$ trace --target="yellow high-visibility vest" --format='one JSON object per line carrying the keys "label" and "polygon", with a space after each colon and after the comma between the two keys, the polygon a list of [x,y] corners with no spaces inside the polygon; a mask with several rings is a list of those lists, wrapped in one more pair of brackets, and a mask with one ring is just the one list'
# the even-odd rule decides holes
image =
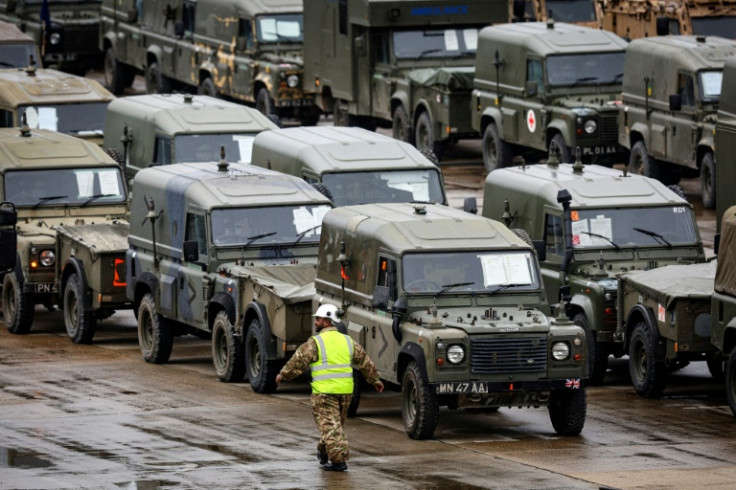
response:
{"label": "yellow high-visibility vest", "polygon": [[335,394],[353,394],[353,370],[351,365],[354,348],[353,340],[348,336],[341,333],[336,330],[331,330],[319,334],[313,337],[318,347],[319,357],[317,361],[310,364],[312,373],[312,391],[316,393]]}

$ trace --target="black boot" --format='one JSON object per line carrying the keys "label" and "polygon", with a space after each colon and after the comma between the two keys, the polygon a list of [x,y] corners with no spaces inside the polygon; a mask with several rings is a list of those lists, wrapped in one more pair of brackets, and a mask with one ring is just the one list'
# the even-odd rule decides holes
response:
{"label": "black boot", "polygon": [[341,462],[337,463],[329,463],[325,464],[323,468],[324,468],[325,471],[346,471],[347,469],[347,464],[344,462]]}
{"label": "black boot", "polygon": [[318,449],[318,454],[317,454],[320,466],[321,465],[325,465],[328,461],[328,454],[325,452],[319,451]]}

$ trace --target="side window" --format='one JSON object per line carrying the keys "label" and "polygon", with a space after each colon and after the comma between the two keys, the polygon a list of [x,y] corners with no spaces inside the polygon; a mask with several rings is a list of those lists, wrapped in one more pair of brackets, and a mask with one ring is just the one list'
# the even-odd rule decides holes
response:
{"label": "side window", "polygon": [[389,36],[382,34],[372,36],[372,41],[374,44],[375,62],[381,64],[390,64],[389,45]]}
{"label": "side window", "polygon": [[185,36],[190,37],[194,34],[196,4],[187,2],[185,2],[182,7],[183,8],[182,19],[184,26]]}
{"label": "side window", "polygon": [[685,106],[692,107],[695,105],[694,88],[693,77],[688,74],[678,74],[678,93],[681,98],[681,103],[683,107]]}
{"label": "side window", "polygon": [[379,265],[377,279],[377,285],[388,287],[390,298],[394,302],[397,298],[397,285],[396,262],[397,261],[383,257],[379,257]]}
{"label": "side window", "polygon": [[344,35],[348,35],[348,17],[347,0],[338,0],[338,22],[339,34]]}
{"label": "side window", "polygon": [[548,214],[545,219],[546,224],[545,235],[545,241],[547,254],[559,255],[560,256],[564,255],[565,251],[563,224],[562,217]]}
{"label": "side window", "polygon": [[207,246],[207,240],[205,222],[205,217],[199,214],[187,213],[187,219],[185,235],[185,241],[198,241],[199,255],[202,256],[207,256],[208,251]]}
{"label": "side window", "polygon": [[167,165],[172,163],[172,157],[171,142],[170,138],[160,136],[156,136],[155,142],[154,149],[153,161],[154,165]]}
{"label": "side window", "polygon": [[14,127],[15,125],[13,121],[13,113],[9,111],[5,110],[0,110],[0,127]]}
{"label": "side window", "polygon": [[247,39],[245,45],[246,49],[253,47],[253,31],[251,21],[250,19],[239,18],[238,33],[238,37]]}
{"label": "side window", "polygon": [[527,60],[527,82],[537,82],[537,92],[543,92],[544,88],[543,66],[541,60]]}

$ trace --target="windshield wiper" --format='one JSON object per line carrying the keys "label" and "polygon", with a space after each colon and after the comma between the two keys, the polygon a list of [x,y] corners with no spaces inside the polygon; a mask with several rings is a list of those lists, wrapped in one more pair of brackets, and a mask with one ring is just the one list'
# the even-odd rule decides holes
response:
{"label": "windshield wiper", "polygon": [[419,60],[420,59],[429,54],[430,54],[443,51],[442,49],[427,49],[429,50],[425,50],[418,54],[415,59]]}
{"label": "windshield wiper", "polygon": [[577,78],[573,84],[573,86],[584,82],[588,82],[595,81],[599,79],[598,77],[579,77],[581,78]]}
{"label": "windshield wiper", "polygon": [[515,283],[508,283],[510,284],[506,284],[500,285],[495,289],[488,291],[489,294],[494,294],[512,287],[522,286],[527,285],[528,287],[528,284]]}
{"label": "windshield wiper", "polygon": [[601,238],[607,241],[616,248],[617,251],[622,251],[621,247],[609,238],[601,234],[591,232],[583,231],[581,233],[591,236],[599,238]]}
{"label": "windshield wiper", "polygon": [[450,289],[457,287],[465,286],[474,284],[474,282],[470,281],[472,282],[462,282],[443,285],[441,287],[443,288],[434,296],[439,296],[441,295]]}
{"label": "windshield wiper", "polygon": [[298,234],[298,237],[294,244],[298,244],[301,240],[306,234],[319,228],[323,225],[320,224],[305,230]]}
{"label": "windshield wiper", "polygon": [[80,207],[83,207],[100,198],[105,197],[114,197],[117,195],[113,194],[96,194],[91,196],[88,199],[80,205]]}
{"label": "windshield wiper", "polygon": [[663,243],[669,248],[673,248],[673,245],[667,240],[659,233],[644,229],[634,227],[633,230],[647,235],[659,240]]}
{"label": "windshield wiper", "polygon": [[33,207],[34,209],[47,202],[53,200],[68,198],[68,196],[66,195],[57,195],[55,196],[47,196],[39,198],[39,200]]}
{"label": "windshield wiper", "polygon": [[250,245],[253,241],[271,236],[275,235],[278,233],[276,232],[268,232],[270,233],[265,233],[248,237],[246,238],[247,242],[245,245],[246,247]]}

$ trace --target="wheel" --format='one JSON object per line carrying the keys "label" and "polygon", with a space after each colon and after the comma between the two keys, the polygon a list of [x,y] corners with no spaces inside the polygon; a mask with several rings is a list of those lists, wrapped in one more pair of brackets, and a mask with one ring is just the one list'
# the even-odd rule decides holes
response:
{"label": "wheel", "polygon": [[3,282],[2,296],[4,321],[7,326],[9,331],[14,334],[26,334],[30,331],[34,316],[34,304],[28,295],[22,291],[22,286],[14,273],[12,271],[5,274]]}
{"label": "wheel", "polygon": [[122,156],[116,148],[108,147],[103,148],[103,150],[106,154],[112,158],[116,163],[122,167],[124,164],[123,158]]}
{"label": "wheel", "polygon": [[399,105],[394,111],[392,119],[392,134],[395,139],[412,144],[412,129],[410,125],[408,115],[403,105]]}
{"label": "wheel", "polygon": [[415,134],[415,145],[418,150],[428,149],[434,151],[434,152],[439,160],[441,158],[444,148],[441,142],[436,141],[432,129],[432,123],[429,114],[425,111],[419,115],[416,123]]}
{"label": "wheel", "polygon": [[552,391],[550,394],[550,402],[548,408],[551,422],[557,434],[564,436],[572,436],[579,435],[583,428],[585,423],[587,408],[587,398],[585,389],[574,389],[570,390],[564,390]]}
{"label": "wheel", "polygon": [[84,311],[82,302],[84,297],[84,292],[79,276],[75,273],[70,275],[64,287],[63,300],[63,311],[65,326],[70,339],[77,344],[90,344],[94,336],[96,325],[96,317],[94,311]]}
{"label": "wheel", "polygon": [[713,153],[708,152],[703,157],[701,164],[700,174],[701,192],[701,196],[704,207],[708,209],[714,209],[716,205],[716,169],[713,156]]}
{"label": "wheel", "polygon": [[300,115],[300,121],[302,126],[317,126],[321,117],[321,114],[319,110],[315,108],[316,109],[305,111]]}
{"label": "wheel", "polygon": [[260,112],[267,116],[273,114],[278,115],[273,101],[268,91],[265,87],[261,87],[258,91],[256,95],[256,109]]}
{"label": "wheel", "polygon": [[556,133],[552,138],[549,145],[549,150],[557,152],[559,163],[573,163],[573,157],[571,148],[565,143],[564,138],[561,133]]}
{"label": "wheel", "polygon": [[358,370],[354,369],[353,372],[353,380],[354,384],[353,395],[350,402],[347,415],[350,417],[354,417],[357,413],[361,398],[363,376]]}
{"label": "wheel", "polygon": [[659,180],[661,180],[657,163],[654,158],[650,157],[643,141],[637,141],[633,146],[630,153],[628,168],[629,173],[642,175]]}
{"label": "wheel", "polygon": [[170,357],[173,345],[173,332],[169,321],[157,313],[153,296],[149,292],[141,300],[138,310],[138,335],[141,352],[145,361],[151,363],[159,364],[166,363]]}
{"label": "wheel", "polygon": [[170,80],[161,73],[159,66],[157,62],[152,62],[148,67],[145,78],[146,86],[146,91],[148,94],[163,93],[169,93],[171,90]]}
{"label": "wheel", "polygon": [[725,382],[726,394],[729,405],[734,416],[736,416],[736,348],[731,350],[731,351],[726,364],[725,377]]}
{"label": "wheel", "polygon": [[576,325],[580,326],[585,331],[588,344],[588,374],[590,384],[594,386],[601,385],[605,377],[608,365],[608,352],[605,346],[600,344],[596,338],[596,333],[592,330],[585,314],[579,313],[574,316],[573,321]]}
{"label": "wheel", "polygon": [[674,184],[672,185],[668,185],[667,187],[681,198],[686,201],[688,200],[684,190],[680,185]]}
{"label": "wheel", "polygon": [[226,311],[220,311],[216,316],[213,323],[212,334],[212,348],[213,364],[217,375],[221,382],[237,382],[243,379],[245,372],[244,351],[241,337],[236,335],[235,329],[231,324]]}
{"label": "wheel", "polygon": [[707,360],[707,366],[710,373],[714,380],[719,381],[724,381],[725,377],[725,373],[727,361],[727,358],[720,356]]}
{"label": "wheel", "polygon": [[427,149],[423,149],[419,150],[422,155],[436,166],[440,165],[439,159],[433,150]]}
{"label": "wheel", "polygon": [[486,128],[483,135],[482,144],[483,163],[487,172],[491,172],[497,168],[503,168],[510,165],[512,160],[511,152],[509,147],[500,136],[497,128],[495,124],[491,123]]}
{"label": "wheel", "polygon": [[647,398],[656,398],[661,396],[665,387],[667,374],[664,359],[664,353],[662,347],[655,344],[654,335],[643,321],[635,325],[631,338],[629,348],[629,370],[632,383],[638,394]]}
{"label": "wheel", "polygon": [[279,363],[268,359],[266,346],[261,324],[258,319],[254,319],[250,324],[246,335],[245,346],[245,362],[247,375],[250,383],[254,391],[258,393],[274,393],[277,387],[275,379],[278,373]]}
{"label": "wheel", "polygon": [[331,192],[323,183],[319,182],[315,182],[311,184],[314,189],[318,191],[330,200],[334,202],[334,199]]}
{"label": "wheel", "polygon": [[211,77],[206,77],[201,81],[197,91],[198,95],[203,95],[213,97],[218,97],[218,93],[213,81]]}
{"label": "wheel", "polygon": [[266,118],[279,128],[283,128],[283,123],[280,117],[275,114],[270,114],[266,115]]}
{"label": "wheel", "polygon": [[438,423],[439,411],[439,406],[436,394],[429,391],[428,385],[416,363],[412,361],[408,365],[402,379],[402,398],[401,411],[405,430],[411,439],[428,439],[432,437]]}
{"label": "wheel", "polygon": [[125,89],[131,85],[135,75],[133,69],[122,63],[118,62],[113,48],[109,48],[105,51],[104,64],[104,79],[106,87],[114,94],[118,95],[122,94]]}

